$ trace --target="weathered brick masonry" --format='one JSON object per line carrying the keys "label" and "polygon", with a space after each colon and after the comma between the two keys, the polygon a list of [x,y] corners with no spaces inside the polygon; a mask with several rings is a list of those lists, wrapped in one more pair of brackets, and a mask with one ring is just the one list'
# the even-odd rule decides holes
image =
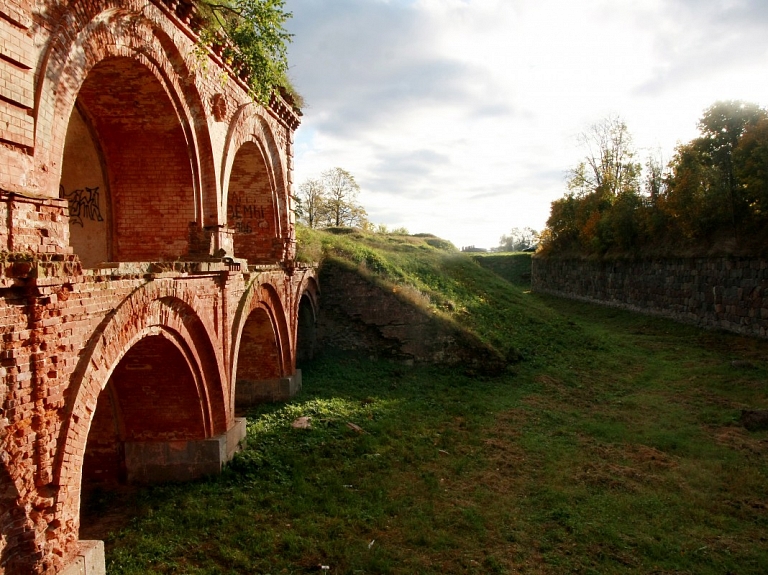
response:
{"label": "weathered brick masonry", "polygon": [[532,264],[532,287],[534,291],[618,307],[644,313],[663,316],[704,327],[720,328],[748,335],[768,337],[768,260],[732,257],[728,258],[707,258],[595,261],[549,258],[534,258]]}
{"label": "weathered brick masonry", "polygon": [[211,52],[202,61],[195,51],[197,19],[193,5],[182,1],[85,0],[63,1],[0,0],[0,401],[0,574],[90,572],[99,547],[78,542],[81,494],[89,485],[185,478],[215,472],[232,455],[244,426],[235,416],[236,395],[254,399],[283,397],[297,390],[296,349],[302,347],[299,323],[312,330],[318,294],[314,268],[295,266],[294,215],[291,203],[292,141],[298,114],[279,96],[266,108],[251,102],[243,81]]}

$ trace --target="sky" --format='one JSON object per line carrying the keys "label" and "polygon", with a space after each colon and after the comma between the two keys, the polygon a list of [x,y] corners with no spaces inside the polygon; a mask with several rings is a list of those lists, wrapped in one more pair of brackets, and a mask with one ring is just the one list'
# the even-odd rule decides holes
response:
{"label": "sky", "polygon": [[295,36],[289,47],[290,77],[306,101],[302,123],[295,136],[295,186],[335,166],[350,171],[361,188],[359,199],[373,224],[407,228],[411,233],[430,232],[461,246],[493,247],[513,228],[544,229],[552,201],[564,196],[566,175],[585,155],[577,136],[606,117],[619,116],[627,125],[640,161],[651,155],[670,161],[676,145],[698,137],[697,122],[706,108],[720,100],[742,100],[768,107],[768,0],[417,0],[286,0],[285,8],[294,15],[285,26]]}

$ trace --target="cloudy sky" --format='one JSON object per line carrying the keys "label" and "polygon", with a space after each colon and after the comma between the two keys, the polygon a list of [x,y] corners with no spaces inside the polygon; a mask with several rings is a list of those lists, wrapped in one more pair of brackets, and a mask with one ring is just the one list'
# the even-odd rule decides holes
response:
{"label": "cloudy sky", "polygon": [[543,229],[551,201],[563,195],[566,169],[574,166],[584,154],[576,135],[608,115],[618,115],[627,123],[641,158],[659,151],[668,162],[676,144],[697,137],[696,124],[704,109],[718,100],[738,99],[768,105],[768,0],[398,0],[287,0],[286,8],[294,14],[286,28],[296,36],[288,51],[292,78],[307,102],[302,125],[296,136],[295,181],[299,183],[337,165],[353,173],[362,189],[360,199],[373,223],[438,234],[458,246],[493,247],[513,226]]}

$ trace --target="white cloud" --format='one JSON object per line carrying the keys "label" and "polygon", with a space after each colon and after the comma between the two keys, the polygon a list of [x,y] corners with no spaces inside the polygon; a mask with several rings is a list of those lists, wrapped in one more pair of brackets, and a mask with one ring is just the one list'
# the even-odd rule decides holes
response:
{"label": "white cloud", "polygon": [[661,148],[666,159],[671,157],[675,143],[696,137],[696,122],[704,109],[718,99],[743,99],[764,104],[768,99],[768,4],[760,0],[650,0],[646,2],[597,0],[574,2],[558,0],[288,0],[287,6],[295,15],[288,28],[297,35],[290,49],[292,76],[309,103],[296,142],[296,178],[298,182],[336,165],[352,171],[364,190],[361,198],[374,222],[435,233],[462,245],[494,245],[511,227],[543,227],[552,201],[564,193],[564,172],[582,156],[574,136],[588,125],[611,113],[624,117],[640,149]]}

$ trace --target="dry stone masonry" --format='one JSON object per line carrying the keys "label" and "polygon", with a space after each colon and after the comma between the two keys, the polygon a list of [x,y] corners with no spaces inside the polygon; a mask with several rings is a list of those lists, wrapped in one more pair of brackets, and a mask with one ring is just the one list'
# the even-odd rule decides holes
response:
{"label": "dry stone masonry", "polygon": [[662,316],[704,327],[718,328],[753,336],[768,337],[768,261],[754,258],[696,258],[600,261],[534,257],[532,263],[532,290]]}
{"label": "dry stone masonry", "polygon": [[298,113],[278,95],[264,108],[250,100],[245,82],[212,52],[201,60],[194,47],[199,25],[194,6],[185,0],[0,0],[0,339],[0,574],[100,573],[104,570],[103,544],[79,540],[81,495],[94,486],[186,479],[220,471],[244,435],[244,422],[235,416],[237,402],[284,398],[299,390],[296,350],[302,348],[300,325],[313,331],[319,292],[314,268],[295,264],[295,235],[291,188],[293,134],[299,123]]}

